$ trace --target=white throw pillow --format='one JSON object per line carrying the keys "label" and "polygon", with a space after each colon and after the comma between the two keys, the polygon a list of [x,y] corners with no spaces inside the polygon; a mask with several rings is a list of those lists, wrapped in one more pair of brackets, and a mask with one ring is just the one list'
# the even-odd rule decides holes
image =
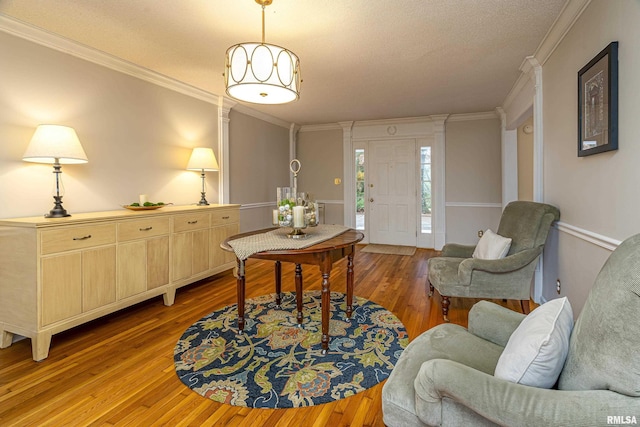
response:
{"label": "white throw pillow", "polygon": [[564,297],[550,301],[535,309],[525,318],[511,335],[505,348],[498,361],[495,371],[494,376],[509,381],[535,387],[546,388],[551,388],[556,382],[564,365],[568,353],[570,336],[573,325],[573,314],[568,298]]}
{"label": "white throw pillow", "polygon": [[473,253],[473,258],[486,259],[500,259],[505,257],[509,251],[512,240],[511,238],[506,238],[495,233],[491,229],[487,229],[483,234],[478,243]]}

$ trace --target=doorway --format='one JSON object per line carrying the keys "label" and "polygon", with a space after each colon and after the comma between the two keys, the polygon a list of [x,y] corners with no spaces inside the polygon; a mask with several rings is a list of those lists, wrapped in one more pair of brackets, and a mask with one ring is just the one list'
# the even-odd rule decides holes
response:
{"label": "doorway", "polygon": [[369,195],[367,206],[370,227],[369,232],[370,242],[382,244],[415,246],[417,237],[416,228],[416,193],[415,164],[415,140],[387,140],[369,142],[370,158],[370,172],[368,181]]}
{"label": "doorway", "polygon": [[434,235],[432,227],[432,143],[428,138],[414,139],[361,141],[354,144],[355,208],[355,228],[364,232],[369,243],[426,247],[434,247]]}

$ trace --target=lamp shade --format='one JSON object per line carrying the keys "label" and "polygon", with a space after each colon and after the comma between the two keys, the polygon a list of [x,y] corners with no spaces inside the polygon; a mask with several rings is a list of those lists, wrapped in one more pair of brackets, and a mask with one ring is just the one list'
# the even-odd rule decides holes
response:
{"label": "lamp shade", "polygon": [[23,161],[42,163],[47,163],[54,164],[57,159],[60,164],[74,164],[87,163],[88,159],[85,153],[74,129],[70,127],[55,125],[39,125],[31,139],[26,151],[23,156]]}
{"label": "lamp shade", "polygon": [[264,43],[245,43],[232,46],[226,51],[226,64],[225,81],[227,94],[236,99],[243,101],[260,104],[283,104],[299,99],[300,81],[300,67],[298,57],[292,52],[279,46]]}
{"label": "lamp shade", "polygon": [[211,148],[198,147],[193,149],[193,150],[186,169],[188,170],[207,171],[218,171],[219,167],[213,151]]}

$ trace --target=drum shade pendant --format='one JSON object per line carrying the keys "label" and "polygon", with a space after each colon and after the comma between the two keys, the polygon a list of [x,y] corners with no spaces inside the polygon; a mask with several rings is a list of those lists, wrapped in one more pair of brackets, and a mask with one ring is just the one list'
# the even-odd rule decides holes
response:
{"label": "drum shade pendant", "polygon": [[265,43],[265,7],[271,4],[273,0],[255,0],[262,8],[262,43],[252,42],[236,44],[227,49],[225,61],[225,73],[224,73],[226,92],[230,97],[242,101],[260,104],[284,104],[298,99],[301,81],[299,60],[298,56],[289,50],[279,46]]}

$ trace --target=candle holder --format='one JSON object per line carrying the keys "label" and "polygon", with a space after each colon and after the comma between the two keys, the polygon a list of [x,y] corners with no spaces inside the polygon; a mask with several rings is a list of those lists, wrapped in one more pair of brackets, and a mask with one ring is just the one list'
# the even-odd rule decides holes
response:
{"label": "candle holder", "polygon": [[301,231],[309,226],[313,227],[318,224],[318,205],[314,200],[310,200],[309,194],[302,192],[297,194],[297,177],[301,166],[299,160],[295,159],[290,162],[290,170],[293,175],[293,187],[277,187],[277,208],[273,212],[272,225],[282,227],[291,227],[292,231],[287,234],[287,238],[300,239],[307,237],[306,233]]}
{"label": "candle holder", "polygon": [[312,199],[309,193],[299,193],[298,198],[298,203],[304,207],[304,216],[305,224],[310,227],[314,227],[318,225],[319,212],[318,209],[318,203]]}
{"label": "candle holder", "polygon": [[307,226],[299,228],[297,227],[292,227],[292,231],[288,233],[287,232],[287,237],[293,239],[303,239],[307,237],[309,235],[302,231]]}
{"label": "candle holder", "polygon": [[296,204],[296,199],[291,187],[277,187],[277,212],[274,212],[274,221],[277,217],[277,222],[273,224],[282,227],[293,226],[293,208]]}

